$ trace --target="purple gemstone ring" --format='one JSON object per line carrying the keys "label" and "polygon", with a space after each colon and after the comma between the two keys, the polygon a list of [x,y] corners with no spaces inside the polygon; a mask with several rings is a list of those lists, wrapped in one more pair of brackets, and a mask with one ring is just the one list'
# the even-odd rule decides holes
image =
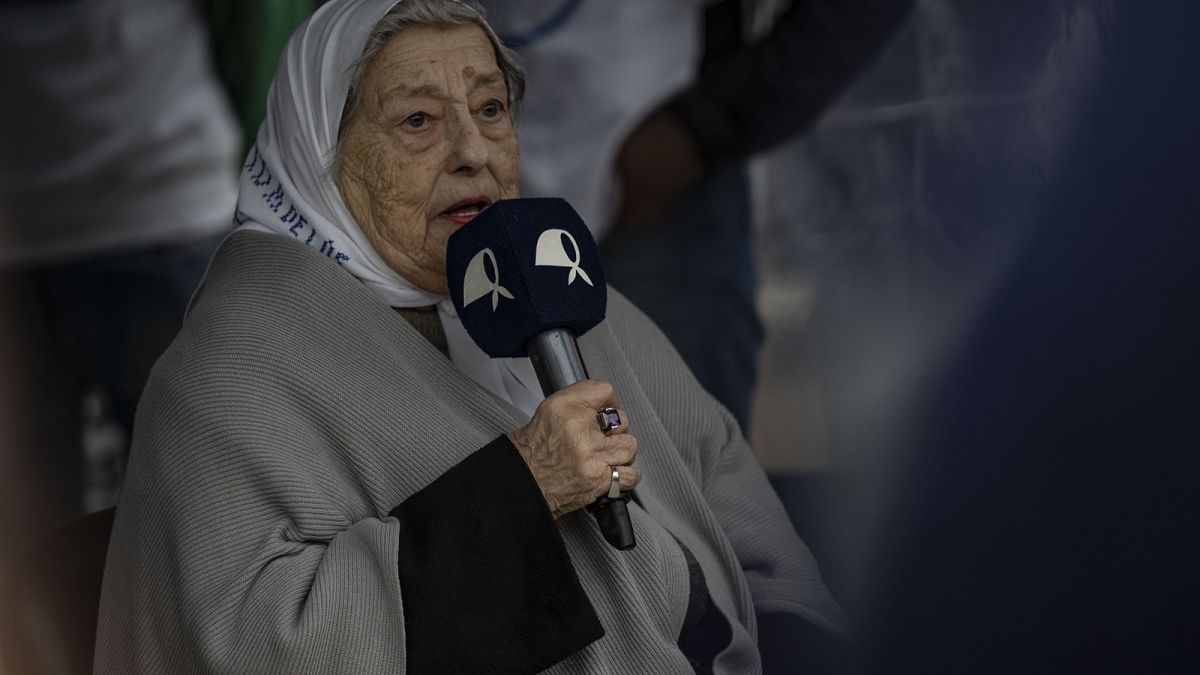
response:
{"label": "purple gemstone ring", "polygon": [[602,432],[607,435],[613,430],[620,427],[623,424],[617,409],[611,407],[607,407],[597,411],[597,421]]}

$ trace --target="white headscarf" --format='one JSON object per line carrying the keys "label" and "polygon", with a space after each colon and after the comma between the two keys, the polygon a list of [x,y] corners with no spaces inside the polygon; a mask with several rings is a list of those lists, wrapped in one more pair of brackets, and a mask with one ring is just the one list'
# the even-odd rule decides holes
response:
{"label": "white headscarf", "polygon": [[392,307],[416,307],[436,304],[447,339],[449,355],[455,365],[478,384],[531,417],[543,395],[529,359],[491,359],[479,349],[463,328],[448,297],[427,293],[407,281],[385,264],[352,218],[331,175],[340,120],[349,89],[352,66],[362,53],[370,32],[398,0],[341,0],[325,4],[292,35],[281,56],[276,76],[268,95],[266,118],[241,173],[236,218],[237,230],[264,231],[295,238],[323,254],[364,283],[380,300]]}

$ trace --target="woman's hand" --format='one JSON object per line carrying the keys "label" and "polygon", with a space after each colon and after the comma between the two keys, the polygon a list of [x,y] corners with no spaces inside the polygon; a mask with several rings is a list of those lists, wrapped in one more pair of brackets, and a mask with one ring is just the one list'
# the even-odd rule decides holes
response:
{"label": "woman's hand", "polygon": [[[621,490],[630,490],[641,481],[641,471],[631,466],[637,454],[637,440],[628,433],[629,421],[627,412],[619,409],[619,403],[610,384],[602,380],[583,380],[554,393],[542,402],[527,425],[508,434],[532,472],[554,517],[560,517],[590,504],[609,490],[611,481],[610,465],[618,469]],[[597,419],[597,411],[606,407],[618,408],[622,424],[607,434],[602,432]]]}

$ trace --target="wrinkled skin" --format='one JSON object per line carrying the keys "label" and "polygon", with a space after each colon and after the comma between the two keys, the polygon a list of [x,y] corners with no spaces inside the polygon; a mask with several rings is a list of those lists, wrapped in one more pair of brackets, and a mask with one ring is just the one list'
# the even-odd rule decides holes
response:
{"label": "wrinkled skin", "polygon": [[348,209],[376,251],[391,268],[420,289],[446,295],[445,258],[448,237],[462,224],[442,212],[463,200],[482,196],[487,203],[517,196],[519,155],[516,134],[507,108],[508,94],[489,41],[478,26],[412,27],[398,31],[367,66],[359,105],[344,134],[345,151],[338,173],[338,184]]}
{"label": "wrinkled skin", "polygon": [[[447,238],[479,209],[462,203],[479,199],[485,203],[518,196],[518,143],[507,107],[508,93],[486,34],[477,26],[408,27],[396,33],[366,68],[360,103],[345,131],[343,160],[338,168],[338,187],[352,216],[383,260],[402,277],[423,290],[442,295],[448,294],[445,266]],[[612,465],[618,469],[622,489],[631,490],[642,478],[639,470],[631,466],[637,454],[637,440],[629,434],[628,413],[620,411],[624,424],[605,436],[596,419],[597,409],[619,406],[616,396],[608,382],[587,379],[544,399],[527,425],[508,434],[536,480],[555,519],[583,507],[609,491]]]}
{"label": "wrinkled skin", "polygon": [[[609,383],[602,380],[584,380],[561,390],[546,398],[539,406],[529,424],[509,434],[510,439],[520,452],[533,473],[553,514],[556,518],[591,504],[598,497],[608,492],[611,481],[610,465],[618,469],[622,490],[630,490],[641,481],[641,471],[631,466],[637,454],[637,440],[629,432],[628,412],[619,409],[616,395]],[[606,435],[601,431],[595,412],[604,407],[618,408],[623,424]]]}

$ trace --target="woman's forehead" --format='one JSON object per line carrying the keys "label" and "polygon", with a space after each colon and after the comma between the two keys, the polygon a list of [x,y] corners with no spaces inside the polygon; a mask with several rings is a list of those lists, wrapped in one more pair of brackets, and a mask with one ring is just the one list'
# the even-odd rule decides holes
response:
{"label": "woman's forehead", "polygon": [[392,36],[371,63],[368,78],[376,80],[375,85],[389,90],[396,87],[419,88],[429,78],[441,79],[447,76],[470,79],[482,78],[493,79],[499,74],[494,49],[481,28],[475,25],[457,25],[453,26],[413,26],[402,29]]}

